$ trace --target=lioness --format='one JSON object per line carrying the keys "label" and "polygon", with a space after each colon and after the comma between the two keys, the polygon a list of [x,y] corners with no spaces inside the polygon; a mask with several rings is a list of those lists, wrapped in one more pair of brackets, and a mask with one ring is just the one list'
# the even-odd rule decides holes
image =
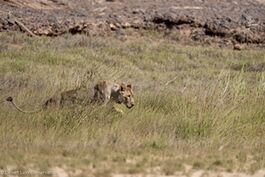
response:
{"label": "lioness", "polygon": [[100,82],[94,86],[94,94],[93,101],[96,102],[101,102],[105,104],[112,100],[117,103],[120,104],[122,103],[126,105],[126,107],[130,109],[131,108],[134,106],[134,99],[132,89],[132,85],[130,84],[123,84],[125,83],[119,84],[115,83],[106,81],[101,81],[103,82]]}
{"label": "lioness", "polygon": [[[101,81],[94,86],[94,95],[90,103],[100,103],[105,105],[110,102],[113,101],[119,104],[125,104],[127,108],[132,108],[134,105],[134,101],[131,84],[126,85],[122,83],[123,84],[117,84],[112,82],[106,81]],[[49,107],[53,107],[58,108],[62,107],[66,105],[71,105],[79,103],[86,104],[88,103],[89,97],[89,90],[87,89],[78,88],[76,89],[70,90],[62,92],[58,94],[56,94],[45,102],[40,109],[32,111],[26,111],[22,109],[14,103],[13,98],[14,97],[10,97],[6,98],[6,101],[11,102],[14,107],[19,111],[25,113],[35,113],[40,111]]]}

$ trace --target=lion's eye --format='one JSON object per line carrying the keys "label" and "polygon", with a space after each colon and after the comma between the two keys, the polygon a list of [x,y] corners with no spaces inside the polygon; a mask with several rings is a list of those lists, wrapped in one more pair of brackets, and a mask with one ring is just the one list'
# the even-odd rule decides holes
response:
{"label": "lion's eye", "polygon": [[128,97],[131,97],[129,94]]}

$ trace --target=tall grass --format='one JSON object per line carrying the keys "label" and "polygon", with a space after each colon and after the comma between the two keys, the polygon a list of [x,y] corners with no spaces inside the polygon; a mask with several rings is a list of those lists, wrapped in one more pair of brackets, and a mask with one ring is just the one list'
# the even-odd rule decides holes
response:
{"label": "tall grass", "polygon": [[264,72],[257,72],[234,69],[234,65],[242,66],[247,63],[253,65],[263,63],[265,59],[265,50],[234,51],[227,49],[223,49],[182,46],[172,41],[164,39],[157,40],[155,36],[137,37],[130,37],[124,42],[114,38],[89,37],[80,35],[73,36],[69,35],[55,38],[30,38],[20,34],[10,33],[0,33],[1,48],[0,59],[0,98],[4,101],[5,97],[12,95],[17,103],[25,109],[36,109],[48,98],[57,92],[78,87],[82,85],[88,88],[88,94],[91,94],[91,89],[96,82],[103,79],[128,82],[133,84],[135,92],[136,106],[129,110],[121,105],[114,105],[124,110],[126,114],[122,115],[112,112],[110,107],[100,106],[96,107],[80,105],[76,105],[58,110],[46,110],[39,113],[29,115],[18,112],[9,104],[5,102],[1,102],[0,113],[0,168],[4,169],[13,164],[15,168],[32,169],[49,169],[55,166],[62,166],[69,171],[76,169],[82,169],[84,174],[105,175],[113,173],[148,173],[148,168],[161,167],[161,173],[170,174],[183,169],[185,164],[191,165],[195,168],[218,169],[245,171],[255,171],[265,167],[264,150],[265,118],[265,87]]}

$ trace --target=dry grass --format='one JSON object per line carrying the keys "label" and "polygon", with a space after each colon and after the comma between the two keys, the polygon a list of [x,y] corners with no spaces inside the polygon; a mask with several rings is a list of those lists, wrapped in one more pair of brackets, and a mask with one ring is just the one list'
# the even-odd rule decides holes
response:
{"label": "dry grass", "polygon": [[80,170],[77,176],[85,176],[89,174],[97,176],[105,176],[117,173],[155,173],[169,175],[185,169],[185,165],[191,165],[193,169],[199,169],[252,172],[265,167],[264,151],[265,145],[265,116],[264,74],[263,69],[255,71],[244,70],[244,66],[262,66],[265,61],[265,50],[234,51],[223,49],[181,46],[173,41],[163,39],[152,33],[144,37],[130,37],[124,42],[110,37],[106,38],[68,35],[56,38],[46,38],[34,39],[23,35],[11,33],[0,33],[0,97],[3,101],[6,96],[13,95],[17,103],[25,109],[35,109],[49,97],[57,91],[70,89],[83,85],[90,89],[96,81],[103,79],[131,82],[134,86],[136,97],[136,105],[131,111],[122,106],[118,106],[126,112],[123,116],[111,112],[108,108],[77,105],[57,111],[49,110],[34,114],[28,115],[17,112],[6,102],[1,102],[0,113],[0,169],[7,170],[26,170],[31,169],[43,171],[48,171],[57,166],[74,175],[77,169]]}

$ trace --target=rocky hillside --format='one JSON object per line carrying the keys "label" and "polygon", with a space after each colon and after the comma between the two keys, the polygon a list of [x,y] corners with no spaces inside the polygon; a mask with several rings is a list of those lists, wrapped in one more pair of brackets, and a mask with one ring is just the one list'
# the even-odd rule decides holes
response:
{"label": "rocky hillside", "polygon": [[174,39],[187,43],[211,44],[213,43],[219,46],[233,46],[240,49],[240,45],[247,45],[252,46],[265,47],[265,5],[260,2],[262,1],[242,0],[159,0],[97,0],[0,0],[0,31],[22,31],[34,36],[44,35],[51,36],[57,36],[66,33],[84,33],[90,35],[107,35],[112,34],[126,36],[126,32],[128,28],[137,30],[142,29],[146,30],[153,29],[157,30]]}

